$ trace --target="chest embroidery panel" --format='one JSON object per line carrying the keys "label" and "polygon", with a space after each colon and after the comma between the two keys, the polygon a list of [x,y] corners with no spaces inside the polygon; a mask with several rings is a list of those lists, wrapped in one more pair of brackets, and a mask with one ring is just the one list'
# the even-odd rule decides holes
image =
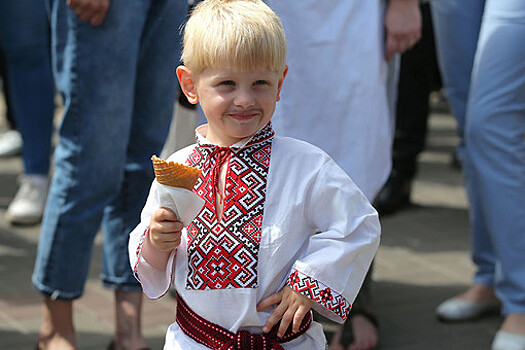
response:
{"label": "chest embroidery panel", "polygon": [[214,166],[220,166],[217,162],[217,146],[198,145],[187,159],[186,164],[202,169],[201,175],[193,191],[206,201],[203,209],[187,228],[188,240],[188,275],[186,281],[186,288],[196,290],[239,288],[254,288],[258,286],[257,265],[268,173],[273,135],[272,130],[270,137],[257,142],[251,141],[246,147],[239,149],[232,148],[229,150],[228,167],[225,181],[222,216],[218,219],[216,208],[217,188],[214,177]]}

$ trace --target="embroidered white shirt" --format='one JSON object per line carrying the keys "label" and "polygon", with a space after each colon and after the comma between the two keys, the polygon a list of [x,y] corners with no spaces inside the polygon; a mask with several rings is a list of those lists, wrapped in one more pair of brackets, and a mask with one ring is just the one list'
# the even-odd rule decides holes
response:
{"label": "embroidered white shirt", "polygon": [[[240,329],[259,334],[272,310],[257,312],[256,305],[264,298],[288,285],[315,301],[314,309],[330,319],[340,322],[345,320],[379,244],[380,227],[377,213],[357,187],[325,152],[307,143],[293,139],[274,136],[270,124],[249,141],[230,147],[223,213],[221,218],[214,216],[212,170],[218,151],[203,136],[197,133],[198,143],[178,151],[168,159],[173,161],[203,167],[203,174],[193,190],[208,202],[199,215],[183,232],[182,243],[171,256],[166,271],[155,270],[140,256],[140,246],[152,214],[161,205],[156,201],[159,184],[154,181],[139,224],[130,235],[129,249],[131,265],[142,284],[144,292],[149,298],[159,298],[167,292],[171,283],[192,310],[202,317],[235,333]],[[281,345],[286,349],[324,349],[326,342],[320,325],[314,322],[302,337]],[[165,349],[207,349],[185,335],[175,322],[168,328]],[[243,202],[240,207],[227,202],[235,197],[235,202]]]}

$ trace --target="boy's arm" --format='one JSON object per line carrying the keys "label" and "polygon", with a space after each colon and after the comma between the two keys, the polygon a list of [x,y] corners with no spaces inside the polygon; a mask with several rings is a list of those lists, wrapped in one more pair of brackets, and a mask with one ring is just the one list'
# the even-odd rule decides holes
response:
{"label": "boy's arm", "polygon": [[172,250],[168,251],[159,251],[154,248],[150,242],[149,235],[149,228],[146,232],[146,236],[141,250],[141,254],[145,261],[152,267],[158,270],[166,270],[168,262]]}
{"label": "boy's arm", "polygon": [[161,207],[151,216],[150,224],[145,237],[141,252],[145,260],[153,267],[159,270],[165,270],[170,256],[173,250],[177,248],[180,244],[183,225],[178,219],[175,213],[169,209]]}
{"label": "boy's arm", "polygon": [[330,159],[319,169],[317,176],[307,194],[305,217],[312,227],[316,227],[320,232],[310,237],[307,247],[293,266],[286,284],[291,288],[314,301],[313,308],[326,317],[341,323],[345,321],[379,245],[380,226],[377,213],[357,187],[339,167]]}
{"label": "boy's arm", "polygon": [[[175,251],[164,253],[158,256],[150,249],[148,236],[150,228],[151,218],[160,206],[158,199],[158,183],[154,181],[141,215],[141,221],[137,226],[130,234],[128,249],[130,264],[135,276],[141,283],[144,293],[148,298],[155,299],[162,297],[168,291],[171,284],[172,277],[172,273],[174,265]],[[146,253],[147,259],[143,255]],[[167,254],[167,260],[164,260]]]}

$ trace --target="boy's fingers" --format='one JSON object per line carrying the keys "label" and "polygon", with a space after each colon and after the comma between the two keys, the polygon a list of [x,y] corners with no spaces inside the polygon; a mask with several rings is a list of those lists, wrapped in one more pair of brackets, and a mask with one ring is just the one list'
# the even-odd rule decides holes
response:
{"label": "boy's fingers", "polygon": [[282,294],[283,293],[279,292],[271,295],[265,298],[258,303],[257,308],[258,311],[261,311],[273,305],[279,304],[281,302],[282,298]]}
{"label": "boy's fingers", "polygon": [[177,221],[178,219],[177,215],[170,209],[163,207],[161,207],[157,212],[159,221]]}
{"label": "boy's fingers", "polygon": [[160,250],[163,251],[167,251],[171,250],[175,248],[179,245],[181,241],[180,236],[176,236],[172,234],[165,234],[159,233],[157,239],[151,239],[150,237],[150,241]]}
{"label": "boy's fingers", "polygon": [[295,313],[294,317],[293,318],[293,322],[292,331],[295,333],[299,331],[301,324],[304,318],[309,311],[309,309],[300,307]]}
{"label": "boy's fingers", "polygon": [[176,221],[173,223],[173,227],[174,231],[176,231],[180,233],[180,232],[183,228],[184,226],[182,222],[180,221]]}
{"label": "boy's fingers", "polygon": [[277,333],[277,336],[281,338],[284,335],[290,324],[294,319],[294,315],[296,311],[294,308],[288,308],[284,314],[281,318],[281,322]]}
{"label": "boy's fingers", "polygon": [[281,303],[268,318],[264,326],[263,327],[263,331],[264,333],[268,333],[281,319],[284,314],[286,310],[286,306],[283,306]]}
{"label": "boy's fingers", "polygon": [[164,232],[160,232],[159,234],[158,232],[158,236],[160,240],[160,241],[169,243],[174,242],[180,241],[181,236],[180,233]]}
{"label": "boy's fingers", "polygon": [[183,227],[183,226],[182,222],[178,221],[162,221],[159,223],[162,233],[180,233]]}

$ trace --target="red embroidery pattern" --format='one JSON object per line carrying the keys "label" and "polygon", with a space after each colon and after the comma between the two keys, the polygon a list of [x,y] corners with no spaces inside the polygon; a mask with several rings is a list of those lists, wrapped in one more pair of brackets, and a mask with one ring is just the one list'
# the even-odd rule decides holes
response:
{"label": "red embroidery pattern", "polygon": [[306,332],[310,326],[312,321],[312,313],[308,312],[303,319],[298,331],[293,333],[291,324],[280,339],[277,336],[277,332],[281,323],[277,323],[267,334],[253,334],[247,331],[243,330],[233,333],[226,329],[203,318],[190,309],[181,297],[177,293],[177,304],[176,321],[184,333],[197,342],[211,349],[224,350],[246,349],[257,350],[285,350],[279,343],[285,343],[297,338]]}
{"label": "red embroidery pattern", "polygon": [[144,231],[139,239],[139,243],[137,247],[136,252],[137,261],[134,267],[133,268],[133,273],[136,279],[141,283],[142,283],[139,277],[138,272],[138,266],[140,261],[141,251],[149,230],[149,225]]}
{"label": "red embroidery pattern", "polygon": [[225,183],[223,212],[221,218],[217,218],[216,209],[216,188],[213,177],[213,167],[218,158],[214,157],[217,147],[212,145],[198,145],[187,159],[186,164],[203,169],[194,191],[205,200],[205,205],[199,214],[187,228],[188,240],[188,272],[186,288],[203,290],[208,289],[243,288],[257,288],[257,261],[260,239],[260,229],[262,222],[266,187],[272,142],[274,134],[270,123],[242,148],[230,148],[229,164]]}
{"label": "red embroidery pattern", "polygon": [[318,304],[338,315],[343,321],[347,318],[351,308],[350,303],[340,294],[332,290],[322,283],[296,270],[289,276],[287,284],[294,290],[309,298]]}

